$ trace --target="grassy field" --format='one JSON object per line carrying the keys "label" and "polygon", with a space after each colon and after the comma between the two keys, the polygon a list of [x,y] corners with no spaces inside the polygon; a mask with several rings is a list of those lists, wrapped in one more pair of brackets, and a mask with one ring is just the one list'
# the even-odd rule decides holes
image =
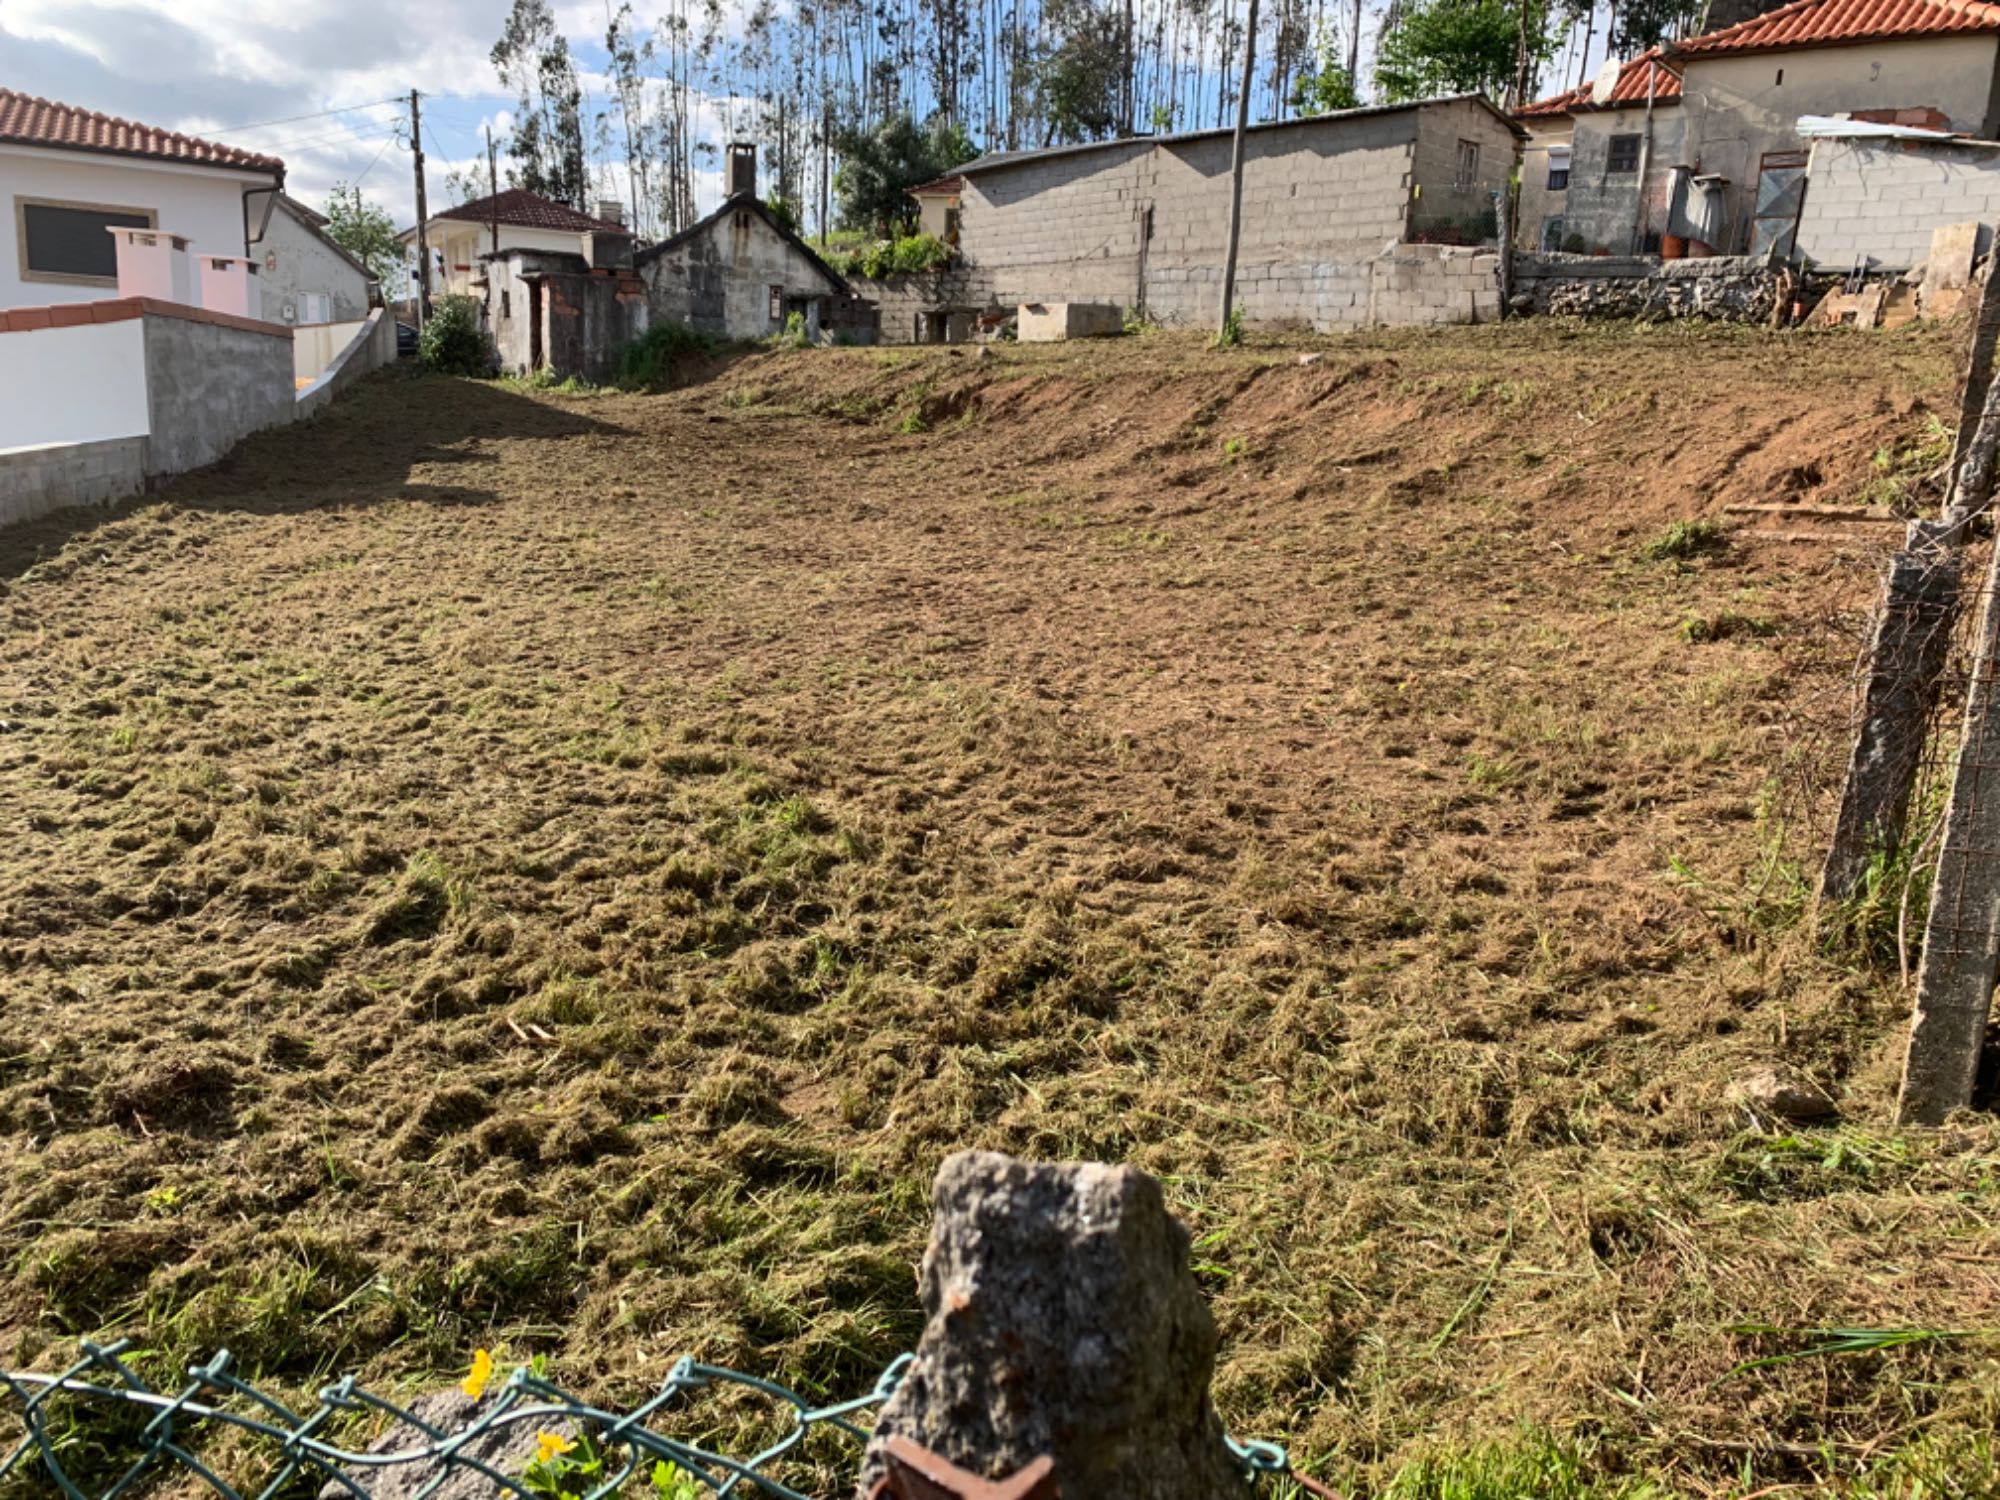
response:
{"label": "grassy field", "polygon": [[[169,1364],[218,1345],[292,1389],[346,1368],[409,1390],[460,1374],[476,1345],[547,1357],[565,1384],[629,1398],[685,1353],[845,1396],[912,1341],[930,1173],[957,1147],[1133,1161],[1167,1182],[1223,1333],[1217,1400],[1232,1431],[1287,1443],[1302,1467],[1357,1496],[1743,1496],[1803,1485],[1851,1496],[1999,1494],[2000,1131],[1989,1113],[1927,1135],[1888,1128],[1907,1001],[1881,929],[1828,946],[1801,916],[1884,526],[1822,545],[1768,540],[1731,503],[1921,500],[1952,399],[1953,342],[1935,333],[1797,335],[1526,326],[1210,351],[1162,335],[1067,348],[754,354],[668,396],[572,396],[394,375],[138,505],[0,533],[0,1363],[48,1366],[81,1335],[132,1334]],[[1728,1100],[1731,1080],[1771,1062],[1799,1069],[1839,1105],[1821,1128],[1764,1129]],[[1817,1353],[1828,1328],[1927,1332]]]}

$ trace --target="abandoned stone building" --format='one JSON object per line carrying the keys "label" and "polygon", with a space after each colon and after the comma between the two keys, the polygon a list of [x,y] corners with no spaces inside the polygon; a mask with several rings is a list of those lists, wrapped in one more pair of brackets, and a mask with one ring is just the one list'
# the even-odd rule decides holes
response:
{"label": "abandoned stone building", "polygon": [[634,266],[644,279],[653,319],[684,323],[702,332],[729,339],[758,339],[783,330],[792,314],[801,316],[808,334],[816,338],[823,332],[865,341],[873,337],[875,311],[756,195],[755,146],[731,146],[727,184],[730,193],[714,212],[675,236],[638,252]]}
{"label": "abandoned stone building", "polygon": [[516,246],[480,256],[481,280],[479,288],[501,369],[520,376],[544,370],[560,378],[605,379],[612,373],[620,348],[646,331],[650,321],[646,285],[633,270],[633,240],[628,231],[607,229],[583,234],[581,253]]}
{"label": "abandoned stone building", "polygon": [[[1469,95],[1409,104],[1371,107],[1252,126],[1247,135],[1237,296],[1247,324],[1345,329],[1377,322],[1444,321],[1424,299],[1440,291],[1420,272],[1438,257],[1404,256],[1392,275],[1385,267],[1393,247],[1422,241],[1474,246],[1494,240],[1497,196],[1513,171],[1522,130],[1481,96]],[[957,169],[959,265],[919,290],[925,306],[887,286],[880,293],[884,339],[909,339],[941,327],[958,309],[1060,302],[1108,303],[1164,324],[1204,323],[1217,315],[1228,228],[1232,131],[1224,129],[985,155]],[[1497,316],[1497,287],[1480,296],[1487,313]],[[1457,321],[1477,315],[1468,299]]]}

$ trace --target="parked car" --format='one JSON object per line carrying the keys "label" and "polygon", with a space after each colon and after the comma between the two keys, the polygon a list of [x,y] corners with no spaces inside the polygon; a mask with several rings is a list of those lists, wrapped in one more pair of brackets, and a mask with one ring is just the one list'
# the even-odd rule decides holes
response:
{"label": "parked car", "polygon": [[417,329],[411,325],[399,321],[396,326],[397,354],[399,358],[415,358],[419,351],[419,338]]}

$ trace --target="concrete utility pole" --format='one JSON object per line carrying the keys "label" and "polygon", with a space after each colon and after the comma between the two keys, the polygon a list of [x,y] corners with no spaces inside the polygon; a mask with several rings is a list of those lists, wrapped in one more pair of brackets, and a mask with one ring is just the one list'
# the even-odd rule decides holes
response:
{"label": "concrete utility pole", "polygon": [[490,126],[485,129],[487,151],[489,162],[489,199],[491,228],[490,247],[493,254],[497,256],[500,252],[497,195],[497,161]]}
{"label": "concrete utility pole", "polygon": [[419,255],[417,306],[418,325],[420,332],[428,318],[430,309],[430,271],[426,222],[427,212],[424,167],[424,155],[421,144],[419,93],[413,89],[410,94],[411,135],[413,149],[417,227],[417,243]]}
{"label": "concrete utility pole", "polygon": [[1254,58],[1259,0],[1249,0],[1244,45],[1243,71],[1232,147],[1231,202],[1220,317],[1218,332],[1227,330],[1233,309],[1234,289],[1240,235],[1244,164],[1250,101],[1254,76]]}

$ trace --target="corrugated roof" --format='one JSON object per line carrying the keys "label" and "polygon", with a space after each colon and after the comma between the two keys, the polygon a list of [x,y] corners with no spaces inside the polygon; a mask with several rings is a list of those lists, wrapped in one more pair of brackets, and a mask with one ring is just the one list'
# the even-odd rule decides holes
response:
{"label": "corrugated roof", "polygon": [[1882,39],[2000,32],[2000,6],[1978,0],[1797,0],[1737,25],[1675,44],[1674,55],[1704,56],[1845,44]]}
{"label": "corrugated roof", "polygon": [[1655,104],[1677,102],[1682,95],[1681,78],[1661,60],[1659,48],[1654,48],[1622,65],[1617,83],[1608,102],[1602,105],[1593,102],[1591,85],[1566,91],[1523,107],[1515,112],[1516,119],[1549,118],[1602,108],[1618,108],[1647,103],[1649,73]]}
{"label": "corrugated roof", "polygon": [[284,164],[281,159],[6,89],[0,87],[0,142],[49,148],[93,152],[211,166],[283,173]]}
{"label": "corrugated roof", "polygon": [[564,204],[525,189],[512,188],[491,196],[471,201],[433,215],[433,219],[447,219],[488,224],[495,221],[514,226],[574,232],[629,232],[625,226],[592,217]]}

